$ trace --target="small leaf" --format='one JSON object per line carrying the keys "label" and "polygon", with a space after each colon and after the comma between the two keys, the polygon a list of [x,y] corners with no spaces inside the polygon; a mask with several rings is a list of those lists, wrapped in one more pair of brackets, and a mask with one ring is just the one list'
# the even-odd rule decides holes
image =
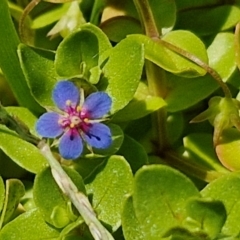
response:
{"label": "small leaf", "polygon": [[74,32],[67,37],[60,43],[56,53],[56,57],[55,64],[57,74],[61,77],[64,78],[83,77],[87,79],[89,78],[89,70],[98,64],[99,49],[98,44],[98,40],[96,36],[92,33],[88,31],[80,29],[80,30]]}
{"label": "small leaf", "polygon": [[57,77],[55,73],[54,66],[54,53],[50,51],[39,49],[33,48],[23,44],[20,44],[18,50],[18,55],[20,59],[21,66],[32,94],[37,101],[41,106],[53,106],[52,95],[52,91],[57,81]]}
{"label": "small leaf", "polygon": [[[177,21],[175,27],[179,29],[187,29],[199,35],[207,35],[214,34],[217,32],[223,31],[233,27],[237,24],[240,19],[240,10],[238,5],[223,4],[223,5],[215,6],[206,10],[206,8],[193,9],[186,11],[180,11],[178,15]],[[216,2],[213,3],[216,4]]]}
{"label": "small leaf", "polygon": [[214,70],[218,72],[224,82],[228,80],[235,70],[236,69],[235,56],[234,35],[233,33],[225,32],[221,33],[218,33],[213,40],[211,44],[208,48],[207,50],[209,58],[209,66],[213,68],[214,68]]}
{"label": "small leaf", "polygon": [[123,202],[128,194],[132,191],[132,173],[130,167],[124,158],[120,156],[113,155],[97,168],[94,172],[86,181],[86,186],[88,194],[92,197],[92,204],[97,214],[99,219],[109,226],[113,232],[119,228],[121,224],[121,214],[123,207]]}
{"label": "small leaf", "polygon": [[7,223],[10,220],[16,209],[17,208],[21,198],[24,196],[25,192],[24,186],[22,182],[20,180],[16,179],[8,179],[6,182],[6,193],[4,205],[1,217],[1,226],[3,223]]}
{"label": "small leaf", "polygon": [[59,235],[59,231],[52,227],[44,221],[42,217],[40,212],[36,209],[34,209],[22,214],[12,221],[4,226],[4,227],[0,232],[0,240],[12,240],[14,239],[21,240],[32,239],[30,240],[48,239],[57,239]]}
{"label": "small leaf", "polygon": [[216,147],[216,152],[219,159],[222,164],[228,169],[232,171],[236,171],[240,170],[240,151],[239,147],[240,141],[240,133],[237,129],[233,128],[231,128],[223,131],[218,145]]}
{"label": "small leaf", "polygon": [[212,134],[204,133],[192,133],[183,138],[183,141],[185,149],[184,155],[191,161],[190,159],[194,159],[194,162],[196,162],[203,166],[207,167],[207,168],[216,170],[220,172],[227,173],[227,169],[222,166],[218,159],[214,150],[212,136]]}
{"label": "small leaf", "polygon": [[42,169],[47,166],[47,162],[46,160],[40,152],[38,148],[31,144],[19,138],[14,132],[3,126],[0,126],[0,139],[1,137],[0,145],[0,149],[16,163],[21,167],[25,169],[30,172],[35,173],[39,172]]}
{"label": "small leaf", "polygon": [[51,24],[55,22],[60,19],[63,14],[68,10],[70,3],[65,3],[57,7],[53,9],[50,10],[52,11],[45,11],[43,12],[38,16],[32,20],[31,28],[34,29],[42,28]]}
{"label": "small leaf", "polygon": [[[68,214],[67,205],[67,200],[66,196],[62,192],[55,181],[52,175],[50,168],[46,168],[36,176],[35,182],[33,190],[33,195],[36,206],[37,206],[42,214],[44,219],[49,223],[53,225],[58,228],[61,228],[68,224],[71,220],[71,218]],[[81,192],[85,193],[85,188],[81,176],[77,172],[72,169],[64,168],[66,172],[76,185]],[[64,221],[58,220],[59,216],[56,215],[56,211],[61,212]],[[61,209],[61,211],[57,210]],[[67,220],[68,217],[68,222]]]}
{"label": "small leaf", "polygon": [[220,201],[224,204],[227,214],[227,218],[222,230],[222,234],[229,236],[235,236],[239,234],[240,232],[240,228],[239,224],[237,224],[240,217],[239,205],[240,193],[240,177],[239,173],[230,173],[210,183],[201,191],[201,195],[205,198],[210,198],[214,200],[215,201]]}
{"label": "small leaf", "polygon": [[168,93],[165,100],[167,103],[167,108],[169,112],[177,112],[188,108],[195,105],[196,104],[207,97],[215,91],[219,86],[215,81],[210,75],[207,75],[202,77],[198,77],[194,79],[190,79],[181,77],[171,74],[167,73],[167,77],[169,84],[170,91]]}
{"label": "small leaf", "polygon": [[128,38],[123,40],[112,49],[109,53],[107,61],[103,69],[104,78],[100,80],[100,85],[109,95],[113,101],[112,109],[112,113],[116,112],[126,106],[132,99],[137,89],[139,82],[141,78],[142,70],[144,62],[144,57],[143,48],[141,44],[137,44],[133,39]]}
{"label": "small leaf", "polygon": [[[140,22],[136,19],[132,17],[128,16],[115,16],[117,17],[112,17],[102,23],[100,27],[102,27],[101,28],[111,41],[115,42],[119,42],[125,38],[126,38],[127,35],[132,34],[143,33]],[[124,26],[128,26],[127,28]]]}
{"label": "small leaf", "polygon": [[176,6],[175,1],[155,0],[149,0],[149,4],[152,11],[155,22],[158,28],[159,32],[161,32],[164,34],[172,29],[175,23],[176,19]]}
{"label": "small leaf", "polygon": [[37,135],[38,135],[35,129],[35,125],[37,120],[37,117],[30,112],[27,108],[19,107],[5,107],[5,109],[11,116],[15,117],[25,124],[29,129],[32,134]]}
{"label": "small leaf", "polygon": [[169,167],[161,165],[153,165],[149,166],[145,166],[136,173],[133,195],[133,204],[136,216],[142,228],[142,230],[145,234],[145,239],[151,240],[154,239],[158,239],[163,236],[163,234],[171,228],[181,224],[182,220],[186,218],[187,215],[185,207],[186,201],[191,197],[198,197],[199,193],[197,189],[191,181],[183,174]]}
{"label": "small leaf", "polygon": [[120,122],[135,120],[139,118],[143,117],[167,105],[166,104],[165,102],[162,98],[153,96],[150,95],[147,85],[141,82],[140,82],[137,90],[133,98],[126,107],[117,112],[113,117],[113,121]]}
{"label": "small leaf", "polygon": [[226,218],[226,211],[224,206],[222,202],[220,201],[212,201],[208,199],[192,199],[190,200],[189,200],[186,207],[188,213],[188,217],[187,221],[192,221],[192,220],[196,221],[196,225],[197,231],[201,230],[207,233],[208,235],[211,239],[215,239],[220,232],[225,222]]}
{"label": "small leaf", "polygon": [[99,28],[90,24],[85,24],[78,30],[74,32],[64,39],[60,44],[57,50],[56,54],[55,63],[56,71],[59,76],[63,78],[84,77],[87,81],[90,76],[90,71],[93,67],[97,66],[101,59],[100,55],[108,49],[112,48],[111,47],[110,43],[106,36]]}

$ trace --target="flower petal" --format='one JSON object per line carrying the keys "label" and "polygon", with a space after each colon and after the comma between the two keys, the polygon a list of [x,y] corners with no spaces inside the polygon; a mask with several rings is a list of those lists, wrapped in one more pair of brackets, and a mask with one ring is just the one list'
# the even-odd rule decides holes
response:
{"label": "flower petal", "polygon": [[96,92],[94,93],[93,93],[88,96],[83,104],[81,113],[82,112],[86,117],[93,119],[100,118],[107,113],[108,113],[111,107],[112,101],[108,94],[107,94],[104,92]]}
{"label": "flower petal", "polygon": [[96,148],[105,149],[109,147],[111,145],[112,141],[111,132],[109,128],[105,125],[101,123],[94,123],[89,127],[88,132],[84,132],[84,138],[89,145]]}
{"label": "flower petal", "polygon": [[82,140],[79,134],[76,130],[70,130],[65,133],[64,134],[60,139],[59,147],[59,151],[62,157],[66,159],[75,159],[79,157],[81,155],[83,148]]}
{"label": "flower petal", "polygon": [[46,113],[41,116],[38,120],[36,124],[36,130],[40,136],[41,135],[43,137],[50,138],[54,138],[60,135],[63,131],[62,127],[58,124],[58,122],[60,115],[54,112],[49,112],[51,113]]}
{"label": "flower petal", "polygon": [[78,89],[72,82],[68,81],[61,81],[57,83],[53,91],[52,97],[56,105],[59,109],[64,110],[66,107],[66,103],[69,99],[71,101],[73,106],[75,107],[78,103],[80,98],[80,93]]}

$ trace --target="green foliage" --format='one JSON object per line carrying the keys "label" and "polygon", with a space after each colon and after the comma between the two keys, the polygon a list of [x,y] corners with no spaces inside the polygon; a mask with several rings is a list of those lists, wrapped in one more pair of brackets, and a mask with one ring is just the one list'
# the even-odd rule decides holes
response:
{"label": "green foliage", "polygon": [[[54,239],[65,240],[85,239],[128,240],[240,240],[240,176],[238,172],[240,168],[239,70],[240,66],[240,1],[206,0],[193,1],[183,0],[168,1],[164,0],[95,0],[82,0],[71,2],[60,0],[58,5],[54,0],[34,2],[27,0],[1,0],[0,5],[0,69],[0,100],[7,107],[0,106],[0,240]],[[91,128],[94,123],[103,121],[110,131],[112,143],[108,148],[100,149],[84,145],[81,156],[74,160],[65,160],[58,151],[59,137],[44,140],[36,131],[35,126],[40,114],[56,110],[52,97],[52,92],[57,82],[68,79],[87,97],[94,92],[102,91],[108,94],[112,101],[111,110],[100,119],[83,118],[83,126]],[[70,117],[69,129],[63,129],[72,133],[70,140],[74,139],[74,116]],[[101,141],[96,133],[78,129],[97,141]],[[70,110],[64,114],[72,115]],[[99,110],[100,105],[93,112]]]}

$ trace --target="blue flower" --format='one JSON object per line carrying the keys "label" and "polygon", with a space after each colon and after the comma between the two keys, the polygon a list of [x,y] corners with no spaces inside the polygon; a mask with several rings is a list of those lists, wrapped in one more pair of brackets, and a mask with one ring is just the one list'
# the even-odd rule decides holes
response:
{"label": "blue flower", "polygon": [[108,148],[112,142],[111,132],[108,126],[101,123],[104,119],[103,116],[109,112],[112,102],[110,97],[105,92],[96,92],[89,95],[84,102],[84,97],[73,83],[69,81],[59,81],[56,85],[53,91],[53,100],[56,105],[61,111],[57,112],[48,112],[42,115],[37,122],[36,129],[39,135],[46,138],[55,138],[60,136],[59,147],[59,151],[63,158],[68,159],[76,159],[81,155],[83,148],[83,140],[90,146],[95,148],[104,149]]}

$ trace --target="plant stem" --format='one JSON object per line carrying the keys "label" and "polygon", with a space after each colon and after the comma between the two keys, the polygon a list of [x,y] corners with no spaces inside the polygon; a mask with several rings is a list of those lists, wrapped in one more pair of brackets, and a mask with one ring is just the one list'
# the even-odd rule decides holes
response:
{"label": "plant stem", "polygon": [[27,39],[25,35],[25,29],[24,31],[25,27],[24,26],[26,18],[29,14],[34,8],[35,6],[39,4],[42,0],[33,0],[30,2],[29,3],[24,10],[22,15],[21,16],[19,20],[19,28],[18,28],[21,41],[24,43],[27,43]]}
{"label": "plant stem", "polygon": [[134,3],[138,12],[143,26],[145,30],[147,36],[154,39],[154,38],[158,39],[160,35],[156,25],[154,19],[148,0],[134,0]]}
{"label": "plant stem", "polygon": [[[157,97],[165,98],[167,92],[166,85],[167,80],[166,79],[165,71],[157,66],[153,63],[147,60],[145,63],[147,79],[149,88],[149,92],[154,96],[159,96]],[[165,149],[169,147],[169,142],[167,137],[167,133],[166,120],[167,114],[165,106],[154,113],[152,118],[153,126],[153,141],[156,142],[158,152],[162,152]],[[139,14],[142,24],[145,30],[147,36],[153,39],[159,39],[160,34],[155,23],[153,15],[151,9],[149,5],[148,0],[134,0],[135,5]]]}
{"label": "plant stem", "polygon": [[84,194],[80,192],[76,186],[62,168],[60,164],[54,157],[48,145],[44,140],[37,145],[42,153],[47,159],[51,168],[53,177],[60,188],[69,198],[81,215],[88,226],[91,233],[95,240],[114,240],[110,233],[108,232],[98,220],[92,207],[88,199]]}
{"label": "plant stem", "polygon": [[167,164],[185,173],[186,174],[205,181],[208,182],[210,182],[216,179],[225,175],[225,173],[221,173],[213,170],[210,170],[196,164],[191,163],[187,160],[180,156],[175,152],[171,150],[167,151],[165,151],[163,156],[162,156],[164,161],[166,161],[166,165]]}
{"label": "plant stem", "polygon": [[194,55],[172,44],[163,40],[159,39],[157,41],[169,49],[182,56],[190,60],[198,65],[207,71],[219,85],[221,87],[226,98],[232,98],[232,95],[228,87],[223,81],[219,74],[207,64]]}

